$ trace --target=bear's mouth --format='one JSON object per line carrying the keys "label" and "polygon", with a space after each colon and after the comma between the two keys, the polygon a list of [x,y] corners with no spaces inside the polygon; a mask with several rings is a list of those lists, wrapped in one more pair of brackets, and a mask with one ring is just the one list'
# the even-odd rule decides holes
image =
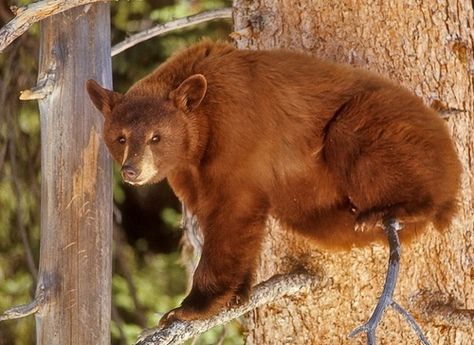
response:
{"label": "bear's mouth", "polygon": [[123,177],[123,181],[129,184],[134,186],[138,186],[143,185],[147,183],[151,180],[152,180],[152,177],[148,178],[140,178],[140,175],[137,179],[131,180],[124,178]]}

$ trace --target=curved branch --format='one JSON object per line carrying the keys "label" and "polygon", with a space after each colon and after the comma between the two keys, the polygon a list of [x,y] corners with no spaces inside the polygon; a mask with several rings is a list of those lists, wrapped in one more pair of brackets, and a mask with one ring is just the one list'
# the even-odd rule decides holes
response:
{"label": "curved branch", "polygon": [[38,292],[34,300],[27,304],[12,307],[4,311],[4,312],[0,317],[0,321],[16,319],[25,317],[35,313],[44,305],[46,298],[46,293],[44,285],[40,285]]}
{"label": "curved branch", "polygon": [[[15,11],[16,15],[13,19],[0,29],[0,53],[13,42],[13,41],[29,29],[33,24],[51,16],[76,7],[97,2],[105,2],[111,0],[44,0],[20,8]],[[232,8],[223,8],[204,12],[165,23],[140,32],[129,37],[112,48],[112,57],[123,51],[141,42],[168,32],[216,19],[225,19],[232,18]]]}
{"label": "curved branch", "polygon": [[72,8],[96,2],[102,2],[110,0],[70,0],[66,1],[62,0],[43,0],[17,9],[15,12],[16,16],[3,27],[0,30],[0,53],[13,42],[17,38],[29,29],[33,24],[51,16],[62,12]]}
{"label": "curved branch", "polygon": [[306,292],[318,286],[322,285],[322,278],[305,273],[294,273],[285,275],[277,275],[262,283],[254,287],[252,294],[249,300],[246,304],[235,306],[221,312],[215,316],[205,320],[183,321],[176,321],[164,328],[154,329],[146,331],[139,338],[136,345],[167,345],[180,344],[189,339],[208,330],[212,327],[226,323],[256,308],[287,295],[293,295],[302,292]]}
{"label": "curved branch", "polygon": [[149,39],[166,33],[175,30],[216,19],[225,19],[232,18],[232,8],[223,8],[221,9],[213,10],[204,12],[194,15],[178,19],[162,24],[157,25],[149,29],[144,30],[129,37],[128,38],[112,47],[112,57],[127,49],[136,45],[137,44]]}

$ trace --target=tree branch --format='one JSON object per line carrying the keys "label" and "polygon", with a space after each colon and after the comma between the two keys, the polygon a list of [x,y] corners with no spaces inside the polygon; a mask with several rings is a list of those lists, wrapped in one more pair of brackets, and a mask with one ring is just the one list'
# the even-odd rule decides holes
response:
{"label": "tree branch", "polygon": [[[97,2],[105,2],[111,0],[43,0],[17,9],[15,12],[15,17],[0,29],[0,53],[17,38],[29,29],[33,24],[51,16],[76,7]],[[209,21],[216,19],[224,19],[232,17],[232,8],[222,8],[224,9],[213,10],[182,18],[163,24],[158,25],[149,29],[140,32],[129,37],[112,48],[112,57],[123,51],[141,42],[174,30]]]}
{"label": "tree branch", "polygon": [[[33,24],[51,16],[76,7],[97,2],[105,2],[111,0],[43,0],[17,9],[15,12],[15,17],[0,29],[0,53],[17,38],[29,29]],[[216,19],[225,19],[232,18],[232,8],[223,8],[204,12],[155,26],[151,28],[132,35],[112,48],[112,57],[127,49],[134,46],[139,43],[149,39],[166,33],[175,30]],[[24,99],[37,99],[27,93]]]}
{"label": "tree branch", "polygon": [[17,9],[15,12],[15,17],[4,26],[0,31],[0,53],[13,42],[17,38],[29,29],[33,24],[53,15],[57,14],[72,8],[96,2],[102,2],[110,0],[43,0]]}
{"label": "tree branch", "polygon": [[277,275],[262,283],[254,287],[252,294],[247,304],[235,306],[221,312],[215,316],[205,320],[183,321],[176,321],[164,328],[153,329],[145,331],[138,340],[136,345],[167,345],[180,344],[189,339],[208,330],[212,327],[226,323],[256,308],[287,295],[294,295],[301,292],[306,293],[315,288],[322,285],[322,280],[320,277],[306,273],[295,273],[284,275]]}
{"label": "tree branch", "polygon": [[39,307],[38,301],[35,298],[34,300],[27,304],[23,305],[15,306],[8,309],[0,316],[0,321],[16,319],[25,317],[35,313],[38,311]]}
{"label": "tree branch", "polygon": [[0,321],[16,319],[25,317],[30,315],[36,313],[45,302],[46,298],[46,292],[44,286],[40,286],[37,294],[34,300],[27,304],[23,305],[15,306],[8,309],[0,316]]}
{"label": "tree branch", "polygon": [[223,19],[232,18],[232,8],[224,8],[220,9],[214,10],[204,12],[194,15],[178,19],[162,24],[157,25],[149,29],[144,30],[129,37],[128,38],[112,47],[112,57],[127,49],[136,45],[137,44],[149,39],[166,33],[175,30],[188,27],[189,26],[217,19]]}
{"label": "tree branch", "polygon": [[27,90],[20,91],[20,95],[19,100],[37,100],[42,99],[48,96],[53,90],[56,79],[56,67],[53,62],[49,71],[45,75],[40,75],[36,86],[31,89]]}
{"label": "tree branch", "polygon": [[422,291],[410,299],[413,306],[414,311],[426,322],[432,323],[438,326],[453,327],[469,330],[471,331],[474,324],[474,309],[463,309],[461,305],[453,300],[449,297],[439,292]]}

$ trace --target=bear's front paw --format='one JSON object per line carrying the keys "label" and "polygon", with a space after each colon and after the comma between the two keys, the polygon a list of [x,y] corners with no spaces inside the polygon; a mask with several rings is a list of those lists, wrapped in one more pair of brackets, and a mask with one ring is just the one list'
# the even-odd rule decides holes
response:
{"label": "bear's front paw", "polygon": [[252,283],[253,281],[253,276],[251,272],[248,272],[244,277],[244,278],[235,291],[233,298],[229,301],[228,306],[237,305],[241,305],[247,303],[250,297]]}
{"label": "bear's front paw", "polygon": [[181,307],[180,307],[173,309],[163,315],[159,322],[159,328],[163,328],[168,326],[174,322],[179,320],[184,321],[188,321],[193,320],[198,318],[198,314],[197,316],[196,313],[190,312],[185,309]]}
{"label": "bear's front paw", "polygon": [[231,298],[228,301],[225,306],[227,307],[225,308],[230,308],[243,305],[244,304],[248,302],[249,298],[249,294],[245,293],[241,294],[236,294]]}

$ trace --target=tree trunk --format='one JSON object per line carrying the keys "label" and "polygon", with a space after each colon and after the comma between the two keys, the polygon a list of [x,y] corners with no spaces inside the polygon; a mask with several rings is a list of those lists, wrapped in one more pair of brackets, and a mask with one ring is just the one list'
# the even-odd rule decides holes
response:
{"label": "tree trunk", "polygon": [[[407,87],[446,116],[464,169],[460,210],[450,230],[442,235],[431,229],[409,246],[403,247],[400,275],[394,299],[413,313],[432,344],[472,344],[474,337],[473,317],[474,301],[474,235],[473,199],[474,189],[473,165],[474,139],[474,53],[474,21],[473,2],[465,0],[428,1],[377,1],[347,0],[336,2],[308,0],[293,1],[277,0],[234,0],[234,16],[237,45],[242,48],[263,49],[283,47],[338,61],[358,65],[385,75]],[[286,298],[267,307],[257,309],[248,316],[247,344],[366,344],[366,338],[362,335],[350,340],[346,337],[352,329],[366,321],[372,312],[382,289],[388,260],[388,249],[377,245],[340,253],[322,251],[296,235],[281,228],[275,221],[270,220],[257,280],[263,280],[274,274],[288,271],[301,266],[320,273],[327,279],[325,288],[303,297]],[[399,315],[388,309],[377,332],[378,344],[417,344],[414,333]],[[444,307],[423,314],[423,307],[432,302]],[[447,318],[446,310],[453,312],[456,320]]]}
{"label": "tree trunk", "polygon": [[112,214],[111,164],[101,137],[102,119],[86,96],[85,81],[92,77],[107,87],[112,87],[110,48],[109,4],[95,4],[81,7],[53,16],[41,22],[41,41],[38,85],[46,86],[51,92],[40,103],[42,148],[41,247],[37,296],[44,296],[37,314],[37,345],[79,344],[110,345],[111,266]]}

